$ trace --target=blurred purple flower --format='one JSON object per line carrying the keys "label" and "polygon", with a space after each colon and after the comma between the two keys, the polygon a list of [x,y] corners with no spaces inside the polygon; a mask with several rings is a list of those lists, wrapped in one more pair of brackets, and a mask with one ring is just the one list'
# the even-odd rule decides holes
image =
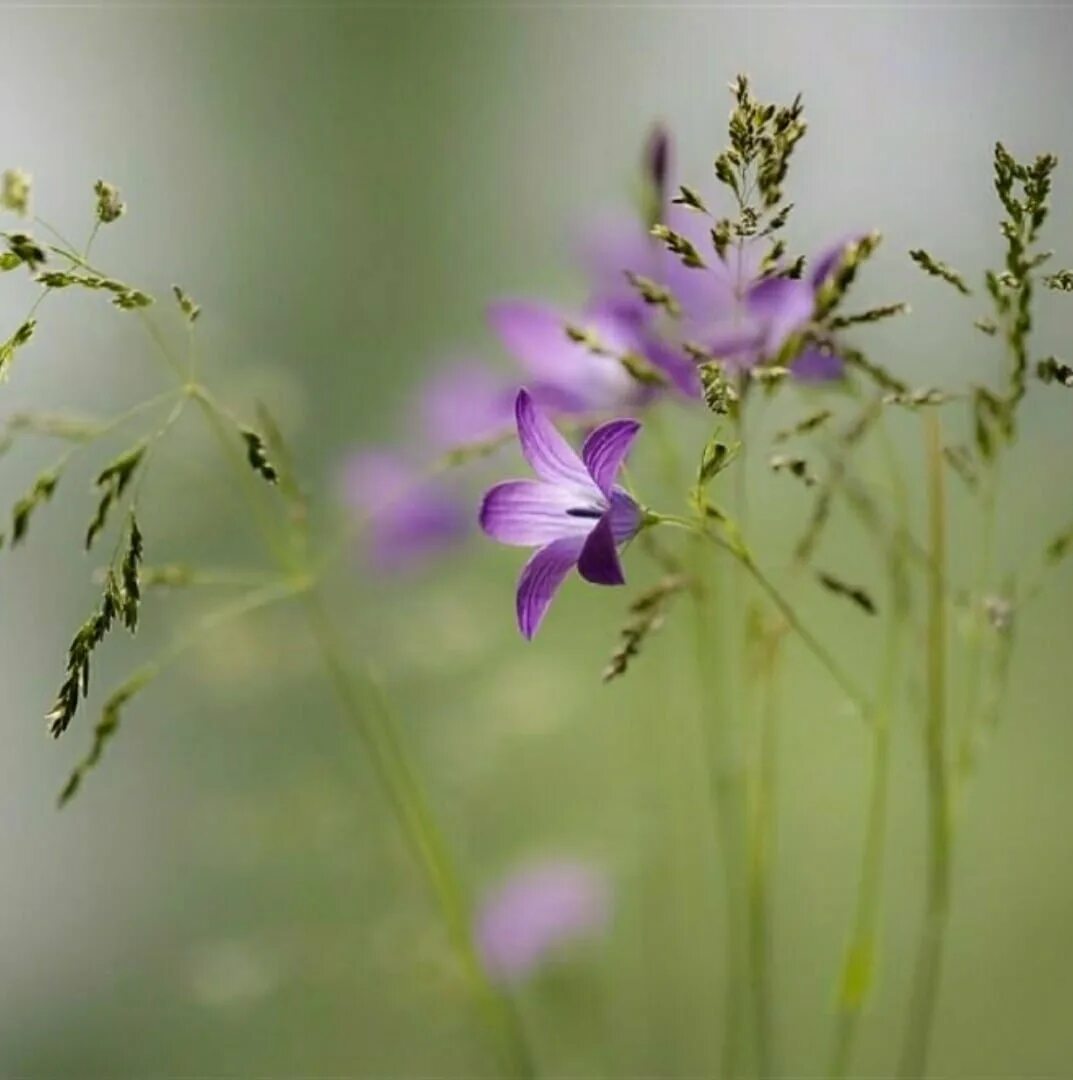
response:
{"label": "blurred purple flower", "polygon": [[610,914],[610,889],[605,877],[587,864],[566,860],[557,860],[535,864],[517,871],[485,897],[477,914],[475,929],[476,943],[486,970],[494,982],[517,983],[565,946],[598,935],[606,927]]}
{"label": "blurred purple flower", "polygon": [[386,451],[358,451],[345,462],[341,492],[344,503],[358,519],[366,522],[368,531],[368,549],[373,565],[380,570],[395,571],[410,569],[427,557],[455,544],[468,532],[469,518],[466,508],[444,484],[421,476],[420,472],[401,455]]}
{"label": "blurred purple flower", "polygon": [[509,429],[512,424],[517,381],[478,363],[455,364],[436,373],[426,381],[420,395],[418,419],[422,436],[431,447],[439,452],[492,439]]}
{"label": "blurred purple flower", "polygon": [[506,299],[488,305],[488,322],[506,350],[522,367],[534,398],[543,406],[553,412],[576,414],[630,409],[642,404],[650,392],[633,378],[616,357],[597,355],[585,345],[569,338],[567,327],[572,326],[592,334],[602,347],[615,354],[638,351],[642,346],[641,336],[633,323],[610,310],[592,308],[580,313],[569,313],[544,303],[523,299]]}
{"label": "blurred purple flower", "polygon": [[[744,370],[776,355],[793,335],[805,329],[813,317],[819,292],[838,266],[852,239],[844,239],[822,250],[809,264],[810,268],[799,280],[776,275],[747,279],[746,273],[757,273],[750,267],[744,267],[731,310],[706,324],[690,326],[692,338],[721,359],[732,370]],[[791,363],[791,372],[802,381],[830,381],[841,377],[845,365],[834,351],[809,344]]]}
{"label": "blurred purple flower", "polygon": [[641,425],[636,420],[616,419],[596,428],[586,439],[580,457],[535,404],[525,389],[518,392],[515,409],[518,436],[522,452],[539,479],[503,481],[486,493],[479,513],[480,526],[489,536],[504,544],[538,548],[523,570],[517,588],[516,609],[519,628],[526,639],[534,637],[558,588],[575,566],[584,579],[598,585],[620,585],[625,582],[616,548],[636,534],[643,519],[638,505],[615,481]]}

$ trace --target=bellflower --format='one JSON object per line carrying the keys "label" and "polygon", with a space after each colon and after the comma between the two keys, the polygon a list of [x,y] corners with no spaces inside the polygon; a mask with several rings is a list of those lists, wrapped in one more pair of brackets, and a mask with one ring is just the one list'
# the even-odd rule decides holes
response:
{"label": "bellflower", "polygon": [[[613,310],[594,305],[574,314],[540,302],[522,299],[507,299],[490,304],[487,311],[489,324],[507,351],[521,366],[535,399],[551,411],[569,414],[581,414],[634,408],[644,403],[651,391],[632,377],[616,356],[630,352],[637,353],[643,351],[643,340],[637,326]],[[572,340],[567,333],[567,326],[572,326],[591,334],[611,355],[597,355],[585,344]]]}
{"label": "bellflower", "polygon": [[417,417],[422,437],[432,450],[441,453],[451,449],[492,439],[509,429],[513,422],[513,406],[518,380],[477,363],[463,363],[449,366],[437,372],[423,386],[418,403]]}
{"label": "bellflower", "polygon": [[474,929],[477,946],[486,971],[498,983],[517,983],[565,946],[595,935],[605,928],[610,912],[610,891],[604,876],[583,863],[567,860],[556,860],[532,865],[516,872],[486,896],[479,908]]}
{"label": "bellflower", "polygon": [[575,567],[584,579],[596,585],[620,585],[625,583],[617,548],[635,535],[643,522],[641,508],[615,481],[641,425],[636,420],[616,419],[597,427],[586,439],[580,457],[534,402],[527,389],[517,394],[515,413],[520,449],[538,478],[501,482],[485,494],[478,519],[486,534],[504,544],[538,549],[523,569],[517,588],[516,609],[519,628],[526,639],[534,637],[558,588]]}
{"label": "bellflower", "polygon": [[[746,370],[777,354],[791,337],[805,329],[813,318],[819,292],[837,268],[851,240],[843,240],[822,250],[809,265],[810,269],[801,279],[794,279],[776,275],[744,282],[729,317],[724,315],[705,326],[695,326],[693,330],[696,340],[720,358],[732,370]],[[840,378],[844,367],[842,360],[833,351],[809,344],[793,361],[791,370],[795,377],[804,381],[825,381]]]}
{"label": "bellflower", "polygon": [[387,451],[358,451],[345,463],[342,481],[342,500],[353,512],[367,523],[369,556],[374,566],[383,572],[411,569],[426,558],[456,544],[468,532],[468,516],[464,504],[441,482],[422,478],[417,468],[400,454]]}

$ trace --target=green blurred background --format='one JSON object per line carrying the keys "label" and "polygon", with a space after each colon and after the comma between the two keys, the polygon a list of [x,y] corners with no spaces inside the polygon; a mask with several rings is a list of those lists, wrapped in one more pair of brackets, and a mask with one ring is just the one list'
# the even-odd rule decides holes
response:
{"label": "green blurred background", "polygon": [[[913,318],[867,335],[872,353],[916,384],[963,382],[990,371],[987,344],[969,325],[983,310],[919,276],[902,253],[923,244],[976,279],[1000,257],[989,160],[996,137],[1024,157],[1048,149],[1073,163],[1069,10],[1021,7],[710,8],[595,6],[2,5],[1,163],[33,171],[39,213],[79,239],[88,231],[97,176],[118,183],[131,209],[95,249],[105,267],[161,296],[178,280],[201,302],[205,377],[243,408],[261,396],[282,416],[310,486],[329,501],[347,450],[404,436],[420,378],[452,356],[507,363],[482,323],[489,298],[522,293],[578,303],[584,285],[570,263],[571,233],[593,210],[630,205],[640,144],[655,119],[674,131],[681,177],[705,188],[730,104],[724,84],[744,69],[767,100],[803,92],[812,126],[791,172],[794,246],[804,250],[853,228],[882,227],[888,241],[861,283],[859,301],[910,300]],[[57,746],[40,722],[61,675],[64,647],[96,596],[77,538],[88,512],[92,460],[70,476],[35,525],[32,545],[0,563],[4,747],[0,765],[0,1072],[6,1076],[180,1075],[469,1076],[495,1072],[438,922],[351,731],[337,714],[297,614],[282,607],[214,637],[131,706],[123,732],[73,805],[57,813],[54,795],[88,741],[89,709]],[[525,988],[520,1005],[548,1075],[707,1075],[721,1045],[722,894],[690,724],[692,689],[685,628],[672,624],[619,685],[598,682],[625,610],[624,594],[568,587],[533,646],[518,640],[511,613],[518,554],[475,541],[470,551],[400,584],[369,582],[355,556],[334,593],[354,650],[376,663],[398,704],[453,846],[476,887],[495,881],[521,858],[563,852],[598,861],[616,880],[616,918],[607,939]],[[1073,1073],[1073,802],[1067,781],[1073,743],[1066,670],[1073,582],[1066,568],[1023,619],[1009,708],[959,825],[955,908],[932,1063],[936,1076],[1055,1076]],[[780,1074],[822,1075],[837,973],[856,888],[870,744],[809,657],[791,645],[783,674],[775,972]],[[3,414],[28,407],[112,412],[161,385],[137,325],[92,297],[63,296],[42,311],[41,329],[3,389]],[[889,1075],[901,1033],[925,871],[917,675],[897,724],[881,981],[863,1026],[857,1072]],[[249,561],[252,527],[193,416],[154,464],[144,522],[151,560]],[[1033,392],[1001,509],[1004,568],[1034,553],[1070,516],[1069,399],[1056,390]],[[753,532],[768,564],[779,567],[810,501],[791,481],[753,470]],[[800,608],[865,680],[881,634],[820,590],[798,586]],[[115,683],[206,598],[153,596],[138,642],[109,642],[97,671],[98,688]],[[876,562],[846,518],[828,540],[823,561],[849,578],[876,579]],[[3,458],[0,503],[10,505],[56,448],[27,443]],[[1050,236],[1064,266],[1073,258],[1073,188],[1060,169]],[[1061,297],[1044,298],[1038,351],[1063,353],[1071,319]],[[8,274],[0,291],[0,326],[14,328],[34,293]],[[967,582],[975,553],[972,519],[955,515],[954,564]],[[914,420],[896,424],[918,489]]]}

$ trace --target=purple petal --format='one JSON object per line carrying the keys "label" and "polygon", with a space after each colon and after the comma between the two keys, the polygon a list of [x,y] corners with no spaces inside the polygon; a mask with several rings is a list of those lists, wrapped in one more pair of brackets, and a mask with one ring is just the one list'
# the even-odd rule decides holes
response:
{"label": "purple petal", "polygon": [[605,423],[590,433],[582,448],[582,459],[592,479],[605,496],[610,496],[615,481],[636,436],[642,427],[637,420],[619,419]]}
{"label": "purple petal", "polygon": [[861,238],[860,234],[854,234],[843,238],[823,249],[815,255],[810,264],[810,280],[813,288],[818,290],[838,267],[844,258],[849,245],[859,242]]}
{"label": "purple petal", "polygon": [[[570,489],[534,480],[514,480],[500,483],[487,492],[482,502],[479,515],[480,526],[487,535],[502,543],[517,546],[542,546],[554,540],[570,536],[585,537],[592,528],[592,518],[570,514],[580,508],[577,494]],[[595,505],[593,517],[600,513],[601,507]]]}
{"label": "purple petal", "polygon": [[607,515],[611,523],[611,529],[615,543],[624,543],[628,540],[633,540],[641,526],[641,511],[636,502],[620,487],[616,487],[611,493],[611,508]]}
{"label": "purple petal", "polygon": [[845,364],[843,359],[831,350],[812,345],[804,349],[790,367],[793,377],[804,382],[827,382],[839,380],[844,376]]}
{"label": "purple petal", "polygon": [[585,864],[563,860],[534,865],[518,871],[482,900],[475,923],[475,937],[486,971],[497,982],[517,982],[565,945],[598,934],[606,925],[610,912],[610,890],[604,877]]}
{"label": "purple petal", "polygon": [[654,337],[645,344],[644,355],[651,363],[666,374],[679,392],[690,398],[700,398],[703,391],[696,363],[692,360],[679,347]]}
{"label": "purple petal", "polygon": [[749,312],[760,321],[764,328],[763,352],[769,356],[777,352],[788,337],[802,327],[811,319],[815,305],[815,293],[810,283],[781,277],[774,277],[763,280],[750,289],[746,301]]}
{"label": "purple petal", "polygon": [[550,483],[567,484],[586,489],[593,488],[592,480],[576,452],[535,404],[527,390],[523,389],[518,392],[515,403],[515,414],[520,445],[524,456],[539,478]]}
{"label": "purple petal", "polygon": [[599,521],[589,534],[582,547],[578,561],[578,570],[582,577],[593,584],[609,586],[623,585],[626,581],[618,557],[609,511]]}
{"label": "purple petal", "polygon": [[616,544],[621,544],[634,537],[640,528],[642,516],[640,509],[632,497],[622,489],[616,487],[610,495],[610,509],[607,514]]}
{"label": "purple petal", "polygon": [[436,448],[442,450],[489,439],[510,428],[517,385],[501,374],[476,364],[454,365],[432,376],[424,387],[419,404],[419,416],[424,437]]}
{"label": "purple petal", "polygon": [[662,124],[657,124],[651,132],[645,146],[644,161],[646,179],[652,188],[657,206],[662,207],[665,197],[670,170],[670,161],[671,153],[669,132]]}
{"label": "purple petal", "polygon": [[586,315],[572,316],[547,305],[520,300],[494,302],[488,309],[489,321],[505,347],[529,373],[531,380],[551,390],[556,390],[573,404],[571,412],[614,408],[630,402],[637,395],[637,384],[614,356],[595,355],[587,346],[571,340],[565,328],[574,324],[594,334],[604,347],[613,353],[622,353],[639,348],[637,321],[603,309]]}
{"label": "purple petal", "polygon": [[520,631],[527,640],[531,640],[538,630],[556,592],[567,575],[576,565],[584,543],[584,537],[568,537],[556,540],[541,548],[532,556],[523,569],[517,588],[516,611]]}
{"label": "purple petal", "polygon": [[346,464],[342,484],[342,498],[353,514],[368,530],[368,549],[372,562],[380,569],[393,572],[412,568],[422,561],[456,544],[465,536],[468,526],[465,507],[445,485],[422,478],[410,464],[397,455],[387,452],[364,451],[352,455]]}

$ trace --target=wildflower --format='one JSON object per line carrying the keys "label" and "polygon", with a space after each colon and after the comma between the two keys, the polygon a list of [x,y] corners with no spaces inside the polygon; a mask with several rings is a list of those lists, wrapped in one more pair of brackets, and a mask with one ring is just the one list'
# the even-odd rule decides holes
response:
{"label": "wildflower", "polygon": [[491,978],[500,983],[517,983],[566,946],[596,935],[605,928],[610,914],[610,891],[605,878],[591,867],[577,861],[558,860],[533,864],[514,873],[485,898],[477,914],[475,929],[476,942],[485,968]]}
{"label": "wildflower", "polygon": [[370,558],[377,569],[388,571],[411,569],[425,558],[455,544],[467,532],[467,514],[463,505],[443,483],[421,476],[416,468],[399,454],[386,451],[363,451],[354,454],[346,464],[342,484],[343,502],[368,525]]}
{"label": "wildflower", "polygon": [[[577,314],[567,313],[547,304],[521,299],[494,302],[488,309],[488,321],[507,351],[524,369],[535,398],[551,411],[572,414],[629,409],[642,404],[648,393],[631,375],[620,361],[620,356],[641,351],[643,341],[634,325],[614,311],[596,307]],[[573,328],[587,335],[600,351],[570,337],[567,328]]]}
{"label": "wildflower", "polygon": [[[811,263],[811,268],[801,279],[775,274],[750,280],[744,274],[729,316],[724,314],[706,327],[694,327],[695,339],[732,370],[746,370],[779,355],[795,335],[803,333],[813,320],[818,294],[838,267],[851,240],[843,240],[822,250]],[[841,378],[844,363],[831,346],[805,342],[790,366],[795,377],[804,381],[825,381]]]}
{"label": "wildflower", "polygon": [[418,400],[418,419],[422,436],[431,449],[442,452],[491,440],[509,429],[513,421],[513,405],[518,383],[507,376],[477,363],[453,364],[435,374],[424,385]]}
{"label": "wildflower", "polygon": [[518,393],[514,408],[521,451],[539,479],[501,482],[485,494],[478,519],[485,533],[504,544],[538,548],[523,570],[517,588],[516,609],[520,632],[529,640],[535,635],[558,588],[575,566],[584,579],[598,585],[619,585],[625,583],[616,548],[633,537],[641,527],[643,515],[638,505],[615,481],[641,425],[635,420],[618,419],[599,426],[587,437],[580,457],[523,390]]}

